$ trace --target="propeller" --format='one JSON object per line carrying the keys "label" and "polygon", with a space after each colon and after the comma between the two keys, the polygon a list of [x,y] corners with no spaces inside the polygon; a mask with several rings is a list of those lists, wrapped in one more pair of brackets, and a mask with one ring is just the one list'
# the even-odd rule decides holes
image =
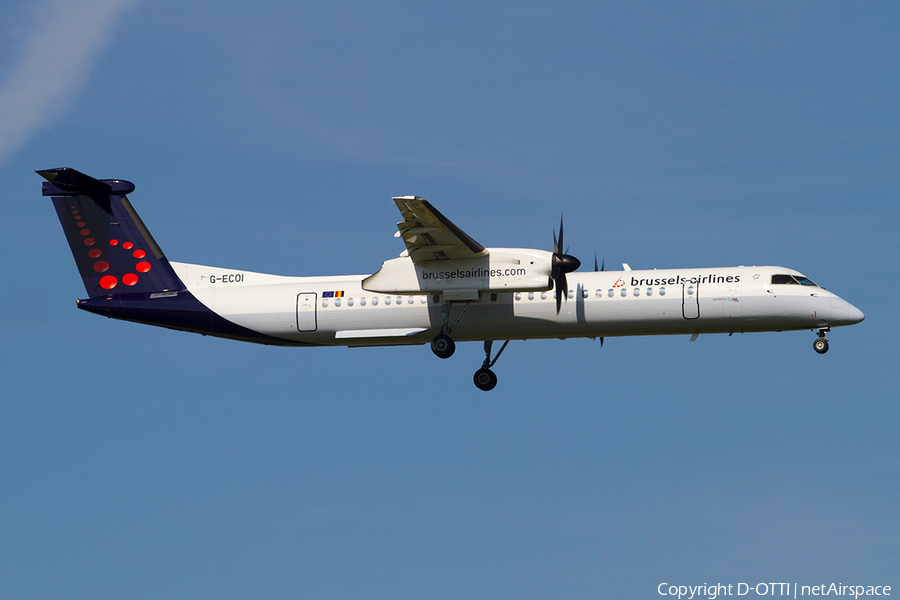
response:
{"label": "propeller", "polygon": [[[596,272],[601,271],[605,271],[605,258],[604,258],[602,267],[598,267],[597,255],[595,251],[594,270]],[[601,349],[603,347],[604,341],[604,337],[599,337]]]}
{"label": "propeller", "polygon": [[562,250],[563,246],[563,220],[561,216],[558,241],[555,232],[553,233],[554,249],[552,257],[552,263],[551,279],[553,280],[556,293],[556,300],[557,314],[559,314],[563,296],[568,297],[568,289],[566,277],[567,273],[577,270],[581,264],[577,258],[566,253]]}

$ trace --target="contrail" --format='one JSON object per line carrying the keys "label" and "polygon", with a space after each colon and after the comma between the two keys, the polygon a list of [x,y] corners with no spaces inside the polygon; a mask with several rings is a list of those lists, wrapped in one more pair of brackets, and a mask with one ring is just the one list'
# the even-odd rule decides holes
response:
{"label": "contrail", "polygon": [[88,80],[92,63],[112,37],[112,31],[118,17],[141,0],[90,0],[70,1],[50,0],[40,3],[32,9],[33,21],[25,26],[18,53],[0,76],[0,162],[4,161],[41,129],[59,119],[63,112],[83,90]]}

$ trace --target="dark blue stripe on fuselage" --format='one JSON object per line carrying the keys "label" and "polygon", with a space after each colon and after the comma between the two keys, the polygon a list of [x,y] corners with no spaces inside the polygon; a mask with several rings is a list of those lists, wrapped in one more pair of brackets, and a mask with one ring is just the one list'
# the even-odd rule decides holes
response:
{"label": "dark blue stripe on fuselage", "polygon": [[78,300],[78,308],[103,316],[184,331],[254,343],[285,346],[312,346],[316,344],[286,340],[257,332],[229,321],[208,308],[187,291],[182,291],[175,294],[128,294],[113,296],[96,297],[86,300]]}

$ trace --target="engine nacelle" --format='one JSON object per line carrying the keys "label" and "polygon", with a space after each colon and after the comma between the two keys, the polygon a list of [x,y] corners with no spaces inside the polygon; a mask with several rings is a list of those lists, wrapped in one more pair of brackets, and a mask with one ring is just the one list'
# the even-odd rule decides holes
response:
{"label": "engine nacelle", "polygon": [[542,250],[490,248],[488,256],[467,260],[437,260],[416,264],[407,256],[385,261],[379,271],[363,280],[362,287],[367,291],[390,294],[440,293],[448,299],[477,299],[480,292],[544,291],[551,289],[552,252]]}

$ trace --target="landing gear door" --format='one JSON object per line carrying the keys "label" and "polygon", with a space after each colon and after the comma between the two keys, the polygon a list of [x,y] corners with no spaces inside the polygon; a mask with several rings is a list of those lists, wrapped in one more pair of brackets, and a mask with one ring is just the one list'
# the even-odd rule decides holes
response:
{"label": "landing gear door", "polygon": [[699,284],[691,283],[683,283],[683,317],[689,320],[698,319],[700,315],[699,308]]}
{"label": "landing gear door", "polygon": [[297,323],[297,330],[300,332],[314,332],[317,328],[316,309],[317,293],[299,293],[297,299],[296,311]]}

